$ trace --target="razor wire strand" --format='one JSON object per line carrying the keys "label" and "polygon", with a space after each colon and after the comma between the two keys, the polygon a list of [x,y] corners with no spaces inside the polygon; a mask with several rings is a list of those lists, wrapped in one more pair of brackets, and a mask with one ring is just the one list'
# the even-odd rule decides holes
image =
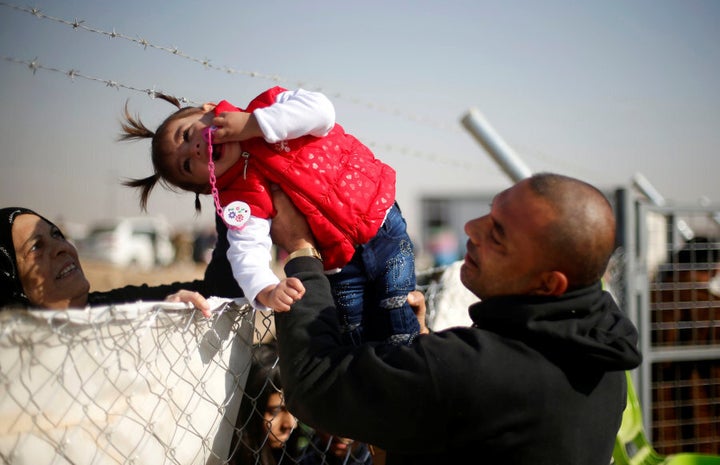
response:
{"label": "razor wire strand", "polygon": [[[231,75],[239,75],[269,81],[273,83],[301,87],[309,87],[314,90],[323,92],[335,99],[340,99],[365,108],[404,119],[408,121],[456,134],[463,133],[458,124],[448,124],[425,115],[407,112],[397,107],[392,107],[373,101],[367,100],[337,91],[327,90],[321,85],[308,85],[302,81],[274,74],[248,70],[242,70],[222,65],[215,65],[211,59],[193,56],[184,52],[177,47],[157,44],[145,39],[141,34],[135,37],[119,32],[114,28],[110,31],[89,25],[86,20],[75,18],[71,20],[45,14],[39,8],[19,6],[8,2],[0,1],[0,6],[31,15],[39,19],[58,23],[76,30],[80,30],[113,39],[123,40],[138,45],[144,50],[153,49],[202,66],[206,69]],[[458,168],[465,170],[482,167],[479,163],[450,159],[446,156],[419,150],[396,144],[386,144],[370,141],[366,144],[372,148],[384,149],[401,155]],[[75,69],[63,70],[39,64],[37,60],[24,60],[11,57],[2,57],[4,60],[26,65],[34,72],[39,69],[61,73],[71,78],[78,77],[102,83],[111,88],[124,89],[145,94],[154,99],[158,92],[154,88],[140,88],[113,80],[88,76]],[[601,177],[605,172],[590,169],[586,166],[556,157],[527,146],[522,152],[550,165],[563,166],[574,171],[583,171]],[[199,105],[199,103],[185,97],[178,97],[181,103]]]}
{"label": "razor wire strand", "polygon": [[[200,65],[207,69],[233,75],[240,75],[267,80],[277,84],[290,84],[301,87],[306,83],[277,75],[247,70],[240,70],[227,66],[215,65],[210,58],[201,58],[190,55],[174,46],[159,45],[149,41],[141,36],[133,37],[115,30],[114,28],[110,31],[91,26],[84,20],[76,18],[72,20],[51,16],[43,13],[39,8],[29,7],[24,7],[9,3],[0,1],[0,5],[17,11],[29,14],[41,20],[51,21],[70,27],[75,30],[81,30],[114,39],[124,40],[140,46],[145,50],[149,48],[163,52]],[[389,107],[385,105],[351,96],[346,96],[341,92],[324,90],[323,86],[312,86],[314,90],[322,91],[335,98],[344,99],[358,105],[364,106],[372,110],[394,115],[418,123],[457,133],[461,132],[459,128],[430,118],[426,116],[405,112],[398,108]]]}
{"label": "razor wire strand", "polygon": [[[115,30],[106,30],[89,25],[86,20],[75,18],[71,20],[45,14],[39,8],[19,6],[8,2],[0,1],[0,6],[33,16],[41,20],[49,21],[61,24],[76,30],[80,30],[112,39],[122,40],[138,45],[144,50],[153,49],[202,66],[208,70],[266,80],[278,84],[294,85],[298,87],[305,87],[306,83],[279,75],[248,70],[240,70],[227,66],[215,65],[211,59],[193,56],[184,52],[175,46],[159,45],[146,39],[141,35],[134,37]],[[335,99],[342,99],[371,110],[395,116],[416,123],[457,134],[462,132],[458,125],[441,122],[424,115],[406,112],[401,109],[366,100],[336,91],[325,90],[323,86],[315,85],[311,89],[323,92]],[[408,157],[465,170],[483,167],[480,163],[469,161],[453,159],[444,155],[415,149],[402,145],[368,141],[367,145],[374,149],[382,149]],[[56,72],[68,76],[71,80],[76,77],[102,83],[111,88],[122,89],[145,94],[154,99],[158,92],[155,88],[142,88],[110,79],[104,79],[86,75],[75,69],[64,70],[40,64],[37,57],[31,60],[25,60],[14,57],[0,56],[5,61],[27,65],[34,73],[39,69]],[[599,177],[603,176],[604,172],[541,152],[533,148],[525,148],[524,152],[545,163],[556,166],[563,166],[575,172],[581,171]],[[186,97],[177,97],[181,103],[196,105],[200,104]]]}
{"label": "razor wire strand", "polygon": [[[73,80],[77,78],[95,82],[110,88],[123,89],[146,95],[152,99],[156,98],[160,92],[155,87],[149,88],[138,87],[115,80],[88,75],[76,69],[63,69],[53,66],[45,65],[39,62],[38,58],[27,60],[1,55],[0,59],[12,63],[26,66],[34,74],[40,70],[61,74]],[[366,145],[371,148],[390,151],[405,156],[467,170],[480,167],[481,163],[454,159],[436,153],[423,151],[402,145],[369,141]],[[177,97],[182,104],[198,105],[200,104],[186,97]]]}

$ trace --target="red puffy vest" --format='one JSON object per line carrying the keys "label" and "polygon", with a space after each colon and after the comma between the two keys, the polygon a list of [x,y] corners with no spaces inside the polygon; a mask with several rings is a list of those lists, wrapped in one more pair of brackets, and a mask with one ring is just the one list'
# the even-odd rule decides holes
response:
{"label": "red puffy vest", "polygon": [[[249,203],[253,217],[270,218],[275,214],[269,189],[271,183],[278,184],[306,217],[321,252],[326,270],[341,268],[350,261],[357,245],[365,244],[376,234],[383,222],[386,214],[395,201],[395,170],[377,159],[367,147],[351,135],[346,133],[337,123],[326,137],[307,136],[271,144],[259,137],[241,143],[242,150],[250,154],[245,170],[245,161],[241,160],[217,180],[222,206],[237,199]],[[274,104],[277,95],[286,89],[275,87],[254,98],[245,110],[241,110],[224,101],[215,108],[216,114],[228,111],[251,111]]]}

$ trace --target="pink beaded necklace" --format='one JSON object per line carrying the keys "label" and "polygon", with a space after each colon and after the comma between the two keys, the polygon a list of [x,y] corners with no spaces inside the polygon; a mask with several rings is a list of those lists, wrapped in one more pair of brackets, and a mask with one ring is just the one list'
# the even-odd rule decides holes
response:
{"label": "pink beaded necklace", "polygon": [[[215,165],[213,159],[212,133],[217,129],[215,126],[209,126],[203,130],[202,135],[207,144],[208,159],[209,179],[211,187],[211,193],[213,197],[217,213],[223,220],[229,229],[236,230],[241,230],[250,217],[250,210],[249,205],[241,201],[233,201],[224,208],[220,207],[219,192],[216,185]],[[247,170],[247,158],[246,156],[245,167]]]}

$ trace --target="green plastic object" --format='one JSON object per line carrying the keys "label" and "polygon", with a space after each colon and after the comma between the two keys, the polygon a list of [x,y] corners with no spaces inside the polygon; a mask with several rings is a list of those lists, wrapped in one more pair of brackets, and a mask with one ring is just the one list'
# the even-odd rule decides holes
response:
{"label": "green plastic object", "polygon": [[613,464],[618,465],[720,465],[720,456],[692,453],[678,453],[665,456],[657,453],[648,440],[646,436],[642,419],[642,412],[630,373],[626,371],[627,387],[627,404],[623,414],[621,426],[617,434],[613,454]]}

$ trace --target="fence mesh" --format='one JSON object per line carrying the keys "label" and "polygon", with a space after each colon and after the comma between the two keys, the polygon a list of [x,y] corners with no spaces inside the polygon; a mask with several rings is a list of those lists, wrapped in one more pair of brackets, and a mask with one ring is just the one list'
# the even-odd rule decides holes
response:
{"label": "fence mesh", "polygon": [[[252,432],[258,436],[250,443],[243,434],[259,418],[266,426],[279,420],[279,412],[270,411],[259,395],[247,392],[248,376],[259,363],[275,367],[278,357],[259,359],[260,348],[272,345],[275,338],[273,312],[257,311],[243,300],[211,299],[214,313],[210,320],[183,304],[156,302],[130,304],[65,311],[4,309],[0,316],[0,463],[17,465],[194,464],[226,464],[265,463],[261,459],[273,437],[272,431]],[[273,450],[277,463],[310,465],[333,464],[372,464],[371,446],[317,432],[294,419],[292,440]],[[269,377],[262,391],[282,392]],[[251,418],[241,418],[241,408],[245,403]]]}
{"label": "fence mesh", "polygon": [[651,423],[653,443],[659,452],[666,454],[686,452],[720,453],[720,362],[718,358],[720,343],[720,290],[717,286],[720,266],[720,226],[711,208],[687,210],[676,208],[649,213],[645,219],[647,226],[647,243],[645,260],[649,271],[649,328],[650,346],[645,358],[650,366]]}
{"label": "fence mesh", "polygon": [[[276,412],[268,417],[259,396],[246,393],[248,376],[259,362],[275,365],[278,358],[259,360],[260,347],[271,345],[275,338],[273,312],[256,311],[244,300],[212,299],[213,316],[209,319],[179,303],[150,302],[61,311],[4,309],[0,313],[0,463],[16,465],[197,464],[261,463],[263,447],[273,436],[266,433],[252,444],[244,443],[243,431],[250,428],[251,420],[239,418],[242,404],[267,422],[277,421]],[[296,422],[293,443],[274,451],[279,464],[370,464],[378,449],[342,438],[335,438]],[[455,277],[459,263],[418,277],[432,313],[429,325],[435,329],[465,322],[468,304],[475,300]],[[239,460],[238,451],[249,448],[251,458]],[[280,392],[269,380],[263,389]]]}
{"label": "fence mesh", "polygon": [[[182,304],[146,303],[63,311],[2,310],[0,321],[0,462],[13,465],[98,464],[236,464],[231,455],[247,445],[240,439],[249,422],[238,418],[243,402],[261,416],[266,408],[244,390],[259,347],[275,340],[273,313],[256,311],[243,300],[212,299],[215,312],[210,320]],[[697,284],[698,273],[707,272],[708,279],[716,275],[715,262],[693,255],[689,265],[675,258],[680,245],[663,230],[660,235],[649,230],[647,253],[640,257],[653,272],[648,287],[648,306],[640,311],[649,312],[647,333],[652,341],[644,363],[650,364],[651,428],[654,445],[662,453],[689,451],[720,453],[720,362],[706,353],[716,353],[720,343],[720,303],[710,283]],[[435,330],[468,323],[467,306],[477,300],[457,281],[458,264],[418,274],[418,284],[427,296],[429,326]],[[296,448],[276,451],[279,464],[371,464],[370,446],[353,444],[339,458],[334,454],[333,443],[339,440],[295,423]],[[631,257],[620,248],[610,265],[605,284],[619,298],[629,281],[620,265]],[[255,446],[252,463],[261,463],[261,446],[272,438],[266,433]],[[665,260],[648,258],[660,247]],[[691,283],[680,278],[692,271]],[[714,240],[708,248],[720,245]]]}
{"label": "fence mesh", "polygon": [[0,417],[0,456],[5,464],[210,464],[223,463],[226,459],[244,384],[251,358],[252,338],[251,308],[247,305],[236,302],[224,302],[212,319],[206,319],[196,311],[187,310],[183,304],[138,304],[64,311],[25,311],[3,310],[0,314]]}

